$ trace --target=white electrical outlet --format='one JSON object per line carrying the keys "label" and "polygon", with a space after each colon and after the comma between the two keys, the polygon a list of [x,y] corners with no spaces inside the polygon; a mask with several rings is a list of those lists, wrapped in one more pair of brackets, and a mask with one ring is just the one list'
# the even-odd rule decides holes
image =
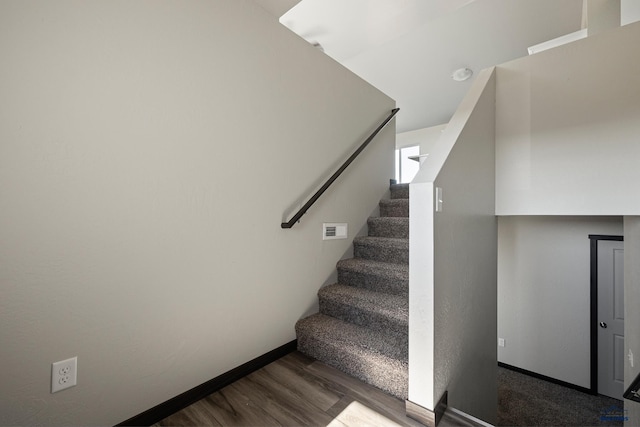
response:
{"label": "white electrical outlet", "polygon": [[71,387],[77,385],[77,356],[63,361],[56,362],[52,364],[51,383],[51,394]]}
{"label": "white electrical outlet", "polygon": [[505,347],[506,343],[505,339],[503,338],[498,338],[498,346],[501,347]]}

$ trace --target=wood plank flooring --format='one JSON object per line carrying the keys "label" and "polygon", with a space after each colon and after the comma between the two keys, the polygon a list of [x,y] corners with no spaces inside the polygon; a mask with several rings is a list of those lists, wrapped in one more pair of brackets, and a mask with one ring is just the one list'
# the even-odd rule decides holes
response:
{"label": "wood plank flooring", "polygon": [[[333,426],[403,426],[420,427],[419,423],[405,416],[405,402],[387,394],[378,389],[345,374],[323,363],[310,358],[298,352],[294,352],[237,381],[156,424],[155,426]],[[448,425],[444,418],[441,425]]]}

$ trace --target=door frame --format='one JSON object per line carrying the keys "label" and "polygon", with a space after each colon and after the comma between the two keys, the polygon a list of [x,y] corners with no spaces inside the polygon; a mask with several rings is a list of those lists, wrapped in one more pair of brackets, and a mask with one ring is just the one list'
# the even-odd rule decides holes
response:
{"label": "door frame", "polygon": [[592,395],[598,395],[598,300],[598,243],[600,240],[615,241],[624,241],[624,237],[615,235],[589,235],[590,243],[590,338],[590,390]]}

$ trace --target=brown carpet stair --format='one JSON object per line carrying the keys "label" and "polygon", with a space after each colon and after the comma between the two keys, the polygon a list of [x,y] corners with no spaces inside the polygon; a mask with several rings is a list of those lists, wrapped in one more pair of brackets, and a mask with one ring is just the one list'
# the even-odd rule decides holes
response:
{"label": "brown carpet stair", "polygon": [[299,351],[335,367],[344,372],[402,399],[407,399],[408,379],[408,319],[409,189],[408,184],[393,184],[391,188],[391,200],[380,200],[380,217],[368,219],[368,236],[354,238],[354,258],[342,260],[337,263],[338,283],[323,287],[318,293],[320,312],[296,322],[296,331]]}

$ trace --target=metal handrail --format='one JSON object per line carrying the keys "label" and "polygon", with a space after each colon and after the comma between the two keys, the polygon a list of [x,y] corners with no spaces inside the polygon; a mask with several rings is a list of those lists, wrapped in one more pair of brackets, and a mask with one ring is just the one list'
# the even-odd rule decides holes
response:
{"label": "metal handrail", "polygon": [[388,117],[384,119],[381,123],[363,143],[359,147],[342,165],[305,204],[288,222],[281,223],[281,228],[285,229],[292,228],[308,210],[320,197],[329,187],[344,171],[375,137],[393,118],[399,110],[399,108],[394,108]]}

